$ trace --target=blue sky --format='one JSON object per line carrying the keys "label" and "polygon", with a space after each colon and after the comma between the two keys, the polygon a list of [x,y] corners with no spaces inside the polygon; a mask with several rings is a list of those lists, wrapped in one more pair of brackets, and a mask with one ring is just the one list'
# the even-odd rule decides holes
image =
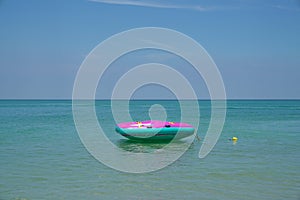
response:
{"label": "blue sky", "polygon": [[[82,0],[62,1],[56,0],[50,1],[26,0],[28,1],[2,0],[0,4],[0,99],[35,99],[65,99],[71,98],[74,80],[77,72],[83,60],[95,46],[112,35],[132,28],[145,27],[149,26],[169,28],[179,31],[193,38],[204,47],[215,61],[223,77],[228,98],[296,99],[300,99],[300,2],[296,0],[213,0],[209,1],[191,0],[143,0],[139,1],[131,0],[98,0],[90,1]],[[98,97],[104,97],[110,93],[104,90]],[[204,90],[199,96],[204,98],[208,97]],[[151,90],[151,86],[144,89]]]}

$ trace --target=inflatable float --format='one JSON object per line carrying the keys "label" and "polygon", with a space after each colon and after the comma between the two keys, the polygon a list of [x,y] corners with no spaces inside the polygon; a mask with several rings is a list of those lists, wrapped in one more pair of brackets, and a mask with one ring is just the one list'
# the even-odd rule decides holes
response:
{"label": "inflatable float", "polygon": [[127,122],[126,122],[118,124],[117,123],[116,132],[129,139],[134,140],[142,141],[165,140],[172,140],[176,135],[176,139],[181,139],[193,135],[195,131],[194,127],[191,125],[186,123],[174,122],[167,122],[156,120],[147,120],[149,121]]}

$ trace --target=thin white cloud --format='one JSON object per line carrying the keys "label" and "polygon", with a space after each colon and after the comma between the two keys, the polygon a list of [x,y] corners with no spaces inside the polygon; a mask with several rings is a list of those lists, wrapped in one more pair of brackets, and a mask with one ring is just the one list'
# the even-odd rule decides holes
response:
{"label": "thin white cloud", "polygon": [[273,5],[272,7],[277,9],[289,11],[298,11],[299,12],[300,11],[300,7],[294,6],[289,6],[277,5]]}
{"label": "thin white cloud", "polygon": [[150,1],[145,1],[127,0],[90,0],[90,1],[108,4],[127,5],[145,7],[161,8],[178,9],[186,9],[200,11],[206,11],[212,9],[212,8],[205,7],[198,5],[187,5],[175,4],[165,3]]}
{"label": "thin white cloud", "polygon": [[277,0],[278,4],[274,5],[274,3],[269,1],[263,2],[259,0],[228,0],[225,5],[223,1],[214,1],[215,5],[218,2],[218,6],[206,5],[200,5],[195,3],[191,4],[186,4],[175,2],[171,0],[167,2],[167,1],[142,0],[141,0],[88,0],[91,1],[101,3],[109,4],[124,5],[144,7],[160,8],[173,9],[184,9],[198,11],[224,10],[248,9],[261,8],[263,7],[268,8],[274,8],[282,10],[295,11],[300,11],[299,2],[295,6],[295,0],[291,0],[284,4],[282,2],[288,0]]}

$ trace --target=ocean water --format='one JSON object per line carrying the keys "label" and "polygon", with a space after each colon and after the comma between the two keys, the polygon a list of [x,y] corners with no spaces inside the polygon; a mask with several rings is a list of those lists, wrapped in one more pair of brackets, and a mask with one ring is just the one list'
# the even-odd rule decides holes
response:
{"label": "ocean water", "polygon": [[[210,101],[199,101],[201,114],[198,134],[201,140],[195,140],[185,154],[172,164],[158,171],[142,174],[133,174],[116,171],[104,165],[91,156],[81,142],[76,130],[73,119],[71,101],[0,100],[0,199],[52,199],[221,199],[225,200],[240,199],[300,199],[300,101],[276,100],[271,101],[245,100],[228,101],[227,114],[226,120],[222,134],[212,152],[203,159],[198,159],[198,153],[206,133],[210,117]],[[96,111],[99,122],[112,142],[127,151],[138,152],[149,152],[163,147],[164,144],[130,142],[114,132],[115,123],[110,110],[110,101],[96,101]],[[180,119],[180,109],[177,101],[131,101],[129,106],[131,115],[134,120],[143,120],[149,118],[148,111],[151,105],[159,104],[165,107],[168,120],[173,121]],[[238,137],[238,141],[234,143],[227,138]],[[192,106],[186,109],[194,109]]]}

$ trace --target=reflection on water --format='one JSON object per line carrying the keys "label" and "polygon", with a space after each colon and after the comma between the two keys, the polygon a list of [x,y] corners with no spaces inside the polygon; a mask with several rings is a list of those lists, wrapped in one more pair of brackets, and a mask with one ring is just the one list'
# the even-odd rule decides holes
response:
{"label": "reflection on water", "polygon": [[125,139],[121,139],[116,142],[117,147],[121,148],[123,150],[135,153],[149,153],[162,151],[163,148],[167,145],[168,145],[168,148],[175,151],[178,150],[182,150],[182,148],[187,146],[188,145],[193,141],[191,140],[179,140],[171,141],[173,140],[167,141],[164,140],[160,141],[137,141]]}

